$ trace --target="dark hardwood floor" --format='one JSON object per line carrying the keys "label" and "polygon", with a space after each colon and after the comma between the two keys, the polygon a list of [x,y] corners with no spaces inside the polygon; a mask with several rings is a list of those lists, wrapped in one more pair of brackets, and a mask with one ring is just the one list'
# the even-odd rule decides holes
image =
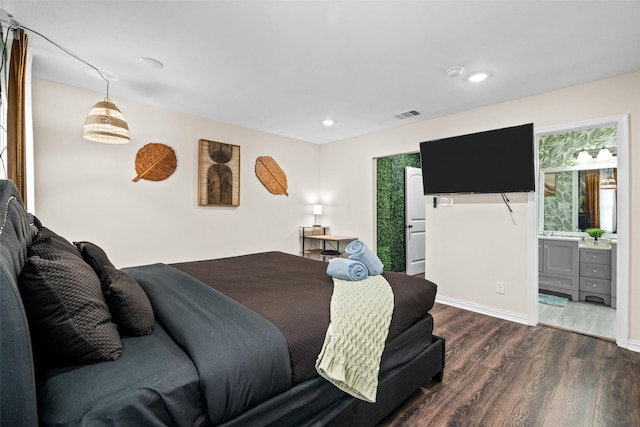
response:
{"label": "dark hardwood floor", "polygon": [[614,343],[574,333],[543,326],[532,327],[490,317],[437,303],[433,310],[435,333],[446,339],[446,363],[443,383],[432,382],[426,385],[379,425],[385,427],[412,426],[569,426],[573,427],[600,426],[640,426],[640,354],[618,348]]}

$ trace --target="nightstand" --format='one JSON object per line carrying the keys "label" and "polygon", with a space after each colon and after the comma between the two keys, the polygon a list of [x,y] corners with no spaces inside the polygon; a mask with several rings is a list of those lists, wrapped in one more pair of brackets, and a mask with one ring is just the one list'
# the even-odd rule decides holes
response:
{"label": "nightstand", "polygon": [[[341,242],[350,242],[357,239],[357,237],[336,236],[336,235],[327,234],[328,226],[311,226],[305,227],[299,227],[301,231],[301,256],[306,256],[310,258],[314,255],[319,256],[323,259],[333,257],[340,256],[341,252]],[[316,241],[322,242],[322,248],[314,248],[312,243],[307,248],[307,242],[312,242]]]}

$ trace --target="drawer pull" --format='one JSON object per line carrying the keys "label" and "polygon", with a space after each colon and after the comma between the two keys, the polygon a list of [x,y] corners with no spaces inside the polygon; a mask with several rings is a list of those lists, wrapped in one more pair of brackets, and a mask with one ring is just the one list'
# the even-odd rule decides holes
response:
{"label": "drawer pull", "polygon": [[599,271],[597,269],[593,269],[592,271],[593,273],[597,273]]}
{"label": "drawer pull", "polygon": [[597,284],[594,283],[593,286],[595,289],[597,286]]}
{"label": "drawer pull", "polygon": [[594,259],[597,259],[597,256],[596,255],[592,255],[593,260]]}

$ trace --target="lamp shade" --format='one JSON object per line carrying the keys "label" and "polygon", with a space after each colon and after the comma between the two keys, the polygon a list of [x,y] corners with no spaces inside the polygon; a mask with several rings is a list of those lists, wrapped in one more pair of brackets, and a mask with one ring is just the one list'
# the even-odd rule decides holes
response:
{"label": "lamp shade", "polygon": [[322,205],[320,204],[316,204],[314,205],[313,206],[313,214],[316,215],[322,215]]}
{"label": "lamp shade", "polygon": [[88,140],[102,143],[117,144],[124,144],[130,142],[130,138],[128,125],[123,115],[116,105],[107,99],[103,101],[97,102],[90,110],[84,124],[83,138]]}
{"label": "lamp shade", "polygon": [[602,180],[599,187],[601,190],[606,190],[617,189],[617,184],[614,178],[610,176],[602,179]]}

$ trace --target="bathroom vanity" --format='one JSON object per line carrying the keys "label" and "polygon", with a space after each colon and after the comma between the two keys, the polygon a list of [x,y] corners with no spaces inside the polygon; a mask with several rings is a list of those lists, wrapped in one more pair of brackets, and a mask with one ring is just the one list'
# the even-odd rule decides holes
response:
{"label": "bathroom vanity", "polygon": [[566,295],[574,301],[587,301],[598,302],[615,307],[615,265],[616,259],[615,254],[616,244],[604,239],[601,244],[585,243],[583,238],[567,236],[540,236],[538,245],[539,255],[539,289],[554,294]]}

